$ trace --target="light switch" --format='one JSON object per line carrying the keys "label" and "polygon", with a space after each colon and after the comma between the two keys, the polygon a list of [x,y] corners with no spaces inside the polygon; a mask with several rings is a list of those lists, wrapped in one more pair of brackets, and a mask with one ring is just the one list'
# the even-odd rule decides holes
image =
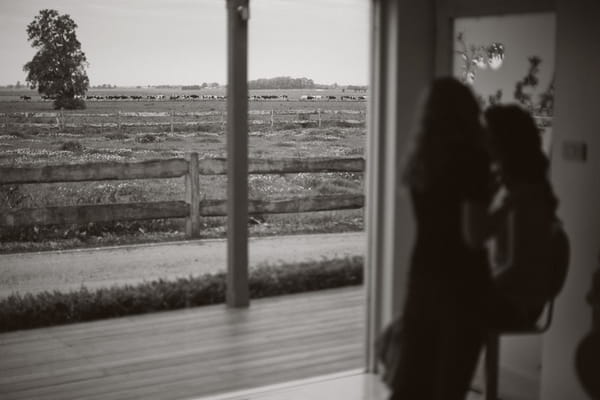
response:
{"label": "light switch", "polygon": [[587,144],[582,141],[575,141],[565,140],[562,145],[562,155],[564,160],[578,162],[585,162],[587,159]]}

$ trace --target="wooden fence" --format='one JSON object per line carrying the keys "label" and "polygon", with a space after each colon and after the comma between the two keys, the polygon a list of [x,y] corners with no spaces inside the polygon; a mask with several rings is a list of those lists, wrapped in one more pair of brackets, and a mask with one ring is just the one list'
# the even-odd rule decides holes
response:
{"label": "wooden fence", "polygon": [[[192,126],[216,124],[224,125],[227,120],[227,115],[225,111],[178,112],[172,110],[163,112],[129,112],[119,111],[112,113],[89,113],[57,111],[53,112],[26,112],[4,113],[0,114],[0,120],[5,131],[9,132],[10,128],[29,127],[52,128],[58,129],[87,127],[104,128],[115,128],[119,130],[126,127],[140,127],[157,126],[168,127],[172,133],[179,126]],[[279,123],[321,126],[328,122],[340,122],[350,125],[360,125],[365,123],[365,110],[299,109],[297,110],[250,110],[248,124],[253,125],[260,125],[273,127]]]}
{"label": "wooden fence", "polygon": [[[38,208],[0,209],[0,226],[9,227],[61,224],[81,224],[91,222],[99,222],[169,218],[186,218],[186,235],[193,238],[199,236],[200,217],[215,216],[226,216],[226,200],[202,200],[199,191],[199,175],[223,175],[227,173],[225,159],[198,159],[198,153],[189,153],[183,158],[124,163],[118,162],[108,162],[36,167],[0,167],[0,184],[27,184],[61,182],[149,179],[185,177],[185,201],[169,201],[67,206],[57,206]],[[255,159],[249,161],[249,174],[262,174],[344,172],[363,172],[365,165],[364,158],[312,158],[310,159]],[[364,204],[364,195],[320,195],[274,200],[276,201],[249,200],[249,214],[265,214],[311,212],[317,211],[362,208]]]}

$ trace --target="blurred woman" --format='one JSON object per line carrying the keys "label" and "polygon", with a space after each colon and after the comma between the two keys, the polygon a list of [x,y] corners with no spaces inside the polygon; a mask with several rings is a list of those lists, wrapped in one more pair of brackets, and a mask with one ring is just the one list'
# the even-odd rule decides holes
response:
{"label": "blurred woman", "polygon": [[548,179],[549,162],[542,149],[541,136],[534,120],[528,112],[516,105],[498,105],[489,108],[485,113],[491,155],[498,168],[499,180],[506,193],[501,205],[492,215],[494,287],[498,296],[492,305],[490,327],[498,329],[517,329],[533,325],[543,310],[545,303],[557,294],[563,284],[568,264],[568,239],[558,231],[556,212],[558,202]]}
{"label": "blurred woman", "polygon": [[486,251],[483,244],[486,233],[487,212],[492,194],[488,152],[485,146],[478,102],[469,88],[453,78],[435,79],[424,99],[404,173],[404,182],[410,192],[416,223],[416,241],[412,252],[406,299],[401,321],[401,329],[396,338],[399,343],[399,360],[388,383],[391,387],[391,399],[429,399],[462,400],[467,394],[484,338],[484,299],[490,280]]}

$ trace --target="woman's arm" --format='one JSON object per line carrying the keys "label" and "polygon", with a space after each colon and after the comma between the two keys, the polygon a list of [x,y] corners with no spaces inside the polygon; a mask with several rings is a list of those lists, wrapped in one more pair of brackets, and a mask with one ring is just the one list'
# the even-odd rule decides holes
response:
{"label": "woman's arm", "polygon": [[504,271],[514,265],[516,258],[516,250],[519,239],[519,230],[517,224],[517,217],[515,211],[513,210],[507,213],[503,216],[505,219],[505,229],[503,233],[505,236],[503,239],[502,257],[499,258],[502,262],[495,267],[500,271]]}
{"label": "woman's arm", "polygon": [[461,212],[462,216],[462,234],[466,244],[471,248],[481,248],[489,236],[491,231],[491,224],[487,209],[487,205],[481,202],[467,201],[463,203]]}

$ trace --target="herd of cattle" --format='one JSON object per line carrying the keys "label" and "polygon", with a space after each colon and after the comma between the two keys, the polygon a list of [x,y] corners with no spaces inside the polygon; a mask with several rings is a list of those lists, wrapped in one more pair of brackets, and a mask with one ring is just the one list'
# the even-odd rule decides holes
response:
{"label": "herd of cattle", "polygon": [[[80,97],[86,100],[95,101],[161,101],[165,100],[178,101],[211,100],[225,100],[227,96],[215,95],[199,95],[195,94],[187,95],[172,95],[168,96],[160,94],[156,95],[147,95],[143,96],[139,95],[91,95]],[[297,99],[301,101],[333,101],[337,100],[346,101],[357,101],[366,100],[368,96],[360,95],[362,96],[344,95],[340,96],[328,95],[302,95]],[[247,98],[252,101],[289,101],[288,95],[251,95]],[[31,96],[20,96],[20,100],[28,101],[32,100]],[[42,100],[49,101],[54,99],[54,97],[48,96],[41,96]]]}

